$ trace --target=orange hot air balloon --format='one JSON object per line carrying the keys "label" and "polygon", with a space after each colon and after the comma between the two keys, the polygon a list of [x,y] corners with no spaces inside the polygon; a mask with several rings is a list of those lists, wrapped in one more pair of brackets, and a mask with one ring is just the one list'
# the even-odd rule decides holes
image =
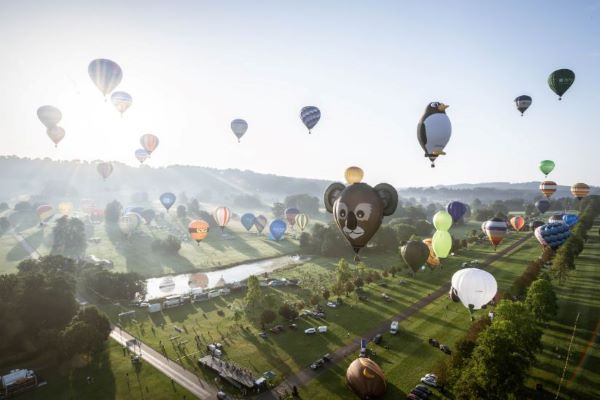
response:
{"label": "orange hot air balloon", "polygon": [[573,196],[580,200],[588,195],[590,191],[590,187],[587,184],[583,183],[577,183],[573,185],[572,185],[570,190]]}
{"label": "orange hot air balloon", "polygon": [[510,223],[513,228],[517,231],[521,231],[521,229],[525,226],[526,222],[524,217],[520,216],[515,216],[510,219]]}
{"label": "orange hot air balloon", "polygon": [[206,221],[202,220],[192,220],[188,226],[188,231],[192,239],[196,241],[198,244],[207,237],[209,230],[209,225]]}
{"label": "orange hot air balloon", "polygon": [[436,255],[433,249],[432,243],[432,239],[433,238],[423,239],[423,243],[426,244],[429,250],[429,255],[427,260],[427,264],[431,267],[436,267],[440,265],[440,260]]}
{"label": "orange hot air balloon", "polygon": [[553,181],[544,181],[542,182],[541,182],[539,187],[541,192],[543,193],[545,197],[549,198],[556,192],[557,188],[557,184]]}
{"label": "orange hot air balloon", "polygon": [[142,136],[141,135],[140,142],[141,146],[144,148],[149,155],[156,149],[159,143],[159,141],[158,137],[152,134],[146,134]]}
{"label": "orange hot air balloon", "polygon": [[364,174],[363,170],[359,167],[355,166],[350,166],[352,167],[348,167],[345,171],[345,178],[348,184],[352,184],[361,182],[363,178]]}

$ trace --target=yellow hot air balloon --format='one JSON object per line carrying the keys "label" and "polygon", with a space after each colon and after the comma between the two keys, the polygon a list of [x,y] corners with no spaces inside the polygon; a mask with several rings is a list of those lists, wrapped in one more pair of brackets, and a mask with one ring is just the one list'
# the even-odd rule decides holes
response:
{"label": "yellow hot air balloon", "polygon": [[66,216],[68,217],[71,213],[73,209],[73,204],[70,202],[60,202],[58,206],[58,210],[61,215]]}
{"label": "yellow hot air balloon", "polygon": [[580,200],[588,195],[590,191],[590,187],[587,184],[583,183],[577,183],[571,186],[571,192],[573,196]]}
{"label": "yellow hot air balloon", "polygon": [[436,255],[433,249],[432,240],[432,238],[427,238],[429,239],[424,239],[423,242],[424,243],[428,246],[429,251],[429,255],[427,260],[427,264],[431,267],[436,267],[440,265],[440,260]]}
{"label": "yellow hot air balloon", "polygon": [[202,220],[192,220],[188,226],[188,231],[192,239],[196,241],[198,244],[207,237],[209,230],[209,225],[206,221]]}
{"label": "yellow hot air balloon", "polygon": [[297,215],[296,214],[295,220],[296,224],[302,232],[303,231],[307,225],[309,221],[309,219],[307,215],[302,213]]}
{"label": "yellow hot air balloon", "polygon": [[360,168],[356,166],[350,166],[352,167],[348,167],[345,171],[345,178],[348,184],[352,184],[361,182],[363,178],[364,174],[363,170]]}

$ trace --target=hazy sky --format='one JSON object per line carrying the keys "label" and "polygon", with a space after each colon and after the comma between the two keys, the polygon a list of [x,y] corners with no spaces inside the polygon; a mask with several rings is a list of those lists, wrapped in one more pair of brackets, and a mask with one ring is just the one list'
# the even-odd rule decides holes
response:
{"label": "hazy sky", "polygon": [[[2,2],[0,6],[0,138],[0,154],[64,159],[117,160],[136,166],[133,154],[143,133],[154,133],[162,140],[148,165],[188,164],[340,180],[346,167],[355,164],[365,169],[365,181],[374,184],[384,180],[397,186],[448,184],[461,182],[542,180],[543,176],[536,168],[540,159],[555,159],[557,167],[550,177],[562,185],[581,181],[600,186],[598,160],[600,145],[600,1],[471,1],[358,2],[344,1],[139,1],[101,1]],[[433,170],[416,140],[416,125],[428,102],[436,100],[451,105],[447,112],[453,124],[453,137]],[[118,89],[131,93],[135,102],[123,119],[102,97],[87,75],[87,65],[94,58],[111,58],[122,66],[125,76]],[[67,135],[56,150],[34,112],[44,103],[60,107]],[[573,68],[577,79],[560,103],[547,86],[548,74],[558,68]],[[303,105],[316,105],[323,111],[321,120],[310,136],[297,117]],[[233,118],[245,118],[251,126],[239,145],[228,125]],[[531,94],[534,102],[522,119],[512,100],[520,94]]]}

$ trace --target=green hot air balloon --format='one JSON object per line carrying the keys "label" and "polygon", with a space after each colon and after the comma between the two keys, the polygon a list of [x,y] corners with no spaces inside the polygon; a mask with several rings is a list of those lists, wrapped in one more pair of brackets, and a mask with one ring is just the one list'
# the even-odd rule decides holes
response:
{"label": "green hot air balloon", "polygon": [[555,167],[555,163],[551,160],[542,160],[539,165],[539,168],[541,172],[545,174],[546,177]]}
{"label": "green hot air balloon", "polygon": [[575,80],[575,76],[574,72],[568,69],[560,69],[551,73],[548,79],[548,84],[553,91],[559,96],[559,100],[561,100],[563,95],[571,86]]}
{"label": "green hot air balloon", "polygon": [[432,247],[437,257],[442,259],[447,257],[451,251],[452,245],[452,238],[450,234],[446,231],[439,230],[435,232],[432,238]]}
{"label": "green hot air balloon", "polygon": [[448,231],[450,228],[452,224],[452,216],[445,210],[441,210],[435,214],[433,218],[433,224],[437,231]]}

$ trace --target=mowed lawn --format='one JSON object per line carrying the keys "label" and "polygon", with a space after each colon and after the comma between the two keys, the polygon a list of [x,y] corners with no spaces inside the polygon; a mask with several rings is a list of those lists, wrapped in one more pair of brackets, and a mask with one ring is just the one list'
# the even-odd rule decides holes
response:
{"label": "mowed lawn", "polygon": [[561,391],[561,398],[566,399],[578,398],[583,399],[600,398],[600,242],[598,231],[600,224],[597,224],[591,229],[586,247],[576,261],[576,270],[571,273],[566,283],[561,286],[555,285],[559,301],[559,314],[548,326],[542,339],[544,350],[538,357],[538,365],[530,371],[529,387],[534,388],[536,383],[541,383],[547,391],[552,393],[554,399],[565,365],[565,361],[577,315],[579,315],[570,357]]}
{"label": "mowed lawn", "polygon": [[[189,304],[152,315],[139,310],[135,321],[122,321],[122,327],[158,350],[162,341],[169,357],[173,359],[181,358],[170,341],[186,341],[185,350],[190,357],[179,360],[190,369],[209,379],[213,376],[197,368],[196,362],[198,355],[204,352],[206,344],[217,341],[225,345],[225,356],[259,375],[270,369],[276,373],[275,383],[304,368],[321,356],[353,341],[358,341],[362,335],[397,314],[446,283],[462,262],[474,259],[482,260],[495,252],[488,243],[476,245],[461,255],[449,258],[441,269],[420,271],[412,278],[404,274],[382,279],[386,287],[373,283],[364,287],[370,301],[360,303],[354,295],[344,298],[345,304],[336,310],[325,307],[327,315],[326,321],[302,316],[297,322],[297,330],[289,329],[283,321],[277,321],[287,327],[284,333],[271,335],[266,339],[259,338],[260,327],[243,318],[236,323],[233,319],[234,309],[242,307],[243,294],[235,294],[193,305]],[[279,272],[272,273],[270,277],[297,277],[303,281],[302,288],[263,288],[264,294],[273,294],[275,299],[274,310],[284,301],[296,302],[302,300],[308,305],[311,294],[321,292],[318,288],[332,286],[336,260],[319,258],[305,264]],[[399,255],[369,256],[367,251],[364,261],[369,267],[382,268],[400,264]],[[329,329],[328,334],[307,336],[303,333],[304,329],[326,324]],[[103,306],[115,321],[116,314],[126,308],[111,306]],[[502,247],[522,238],[527,234],[511,234]],[[455,307],[455,314],[466,321],[468,313]],[[515,259],[515,270],[524,267],[524,260]],[[381,298],[384,292],[392,298],[392,302],[386,302]],[[531,237],[525,246],[532,246],[535,242]],[[196,334],[201,338],[199,347],[194,338]]]}
{"label": "mowed lawn", "polygon": [[[58,369],[52,368],[35,371],[47,381],[47,385],[19,395],[18,399],[27,400],[40,399],[67,400],[76,399],[99,400],[178,399],[195,399],[196,397],[176,383],[172,384],[170,379],[147,363],[143,363],[137,372],[132,364],[128,355],[124,356],[120,345],[109,338],[105,351],[87,367],[73,369]],[[88,384],[86,380],[87,376],[93,377],[94,383]]]}
{"label": "mowed lawn", "polygon": [[[383,399],[402,399],[419,381],[420,377],[431,371],[438,359],[448,356],[428,344],[428,338],[434,338],[447,345],[452,349],[457,339],[461,337],[471,323],[467,309],[460,303],[453,303],[447,297],[443,296],[406,320],[400,323],[399,333],[394,336],[385,331],[382,345],[368,344],[376,353],[371,357],[383,368],[389,386]],[[345,372],[347,367],[357,356],[357,354],[348,357],[342,362],[320,375],[300,390],[302,398],[319,399],[347,399],[351,394],[345,383]],[[528,261],[538,257],[542,250],[536,240],[532,237],[513,253],[492,264],[487,270],[493,274],[497,281],[500,290],[507,290],[515,278],[523,272]]]}

